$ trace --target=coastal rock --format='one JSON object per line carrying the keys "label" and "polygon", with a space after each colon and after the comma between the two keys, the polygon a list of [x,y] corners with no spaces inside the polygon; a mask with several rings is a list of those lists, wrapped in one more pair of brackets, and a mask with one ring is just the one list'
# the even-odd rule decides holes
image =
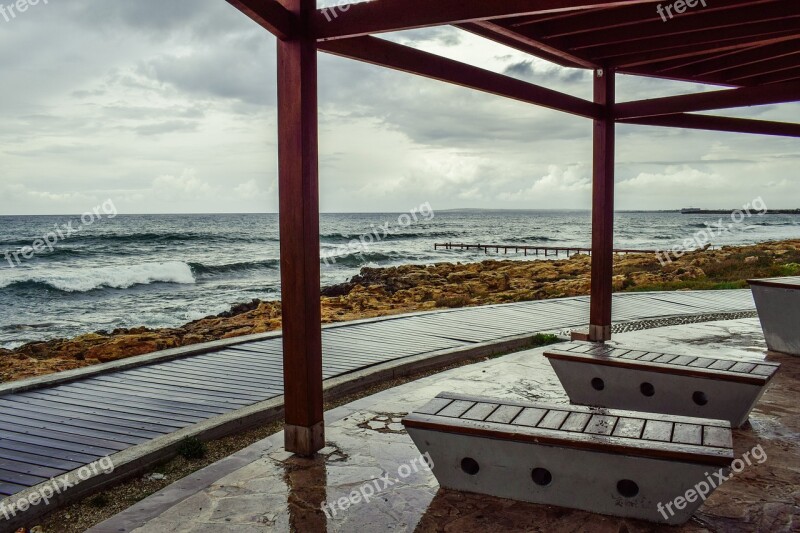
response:
{"label": "coastal rock", "polygon": [[[591,279],[591,257],[580,253],[569,258],[544,261],[530,260],[488,260],[476,263],[439,263],[431,265],[407,265],[385,268],[364,268],[348,282],[321,289],[322,322],[329,323],[440,308],[451,308],[584,295],[589,294]],[[175,347],[277,330],[281,328],[281,305],[279,301],[253,301],[232,306],[229,311],[188,323],[182,327],[153,330],[144,327],[92,333],[73,338],[32,343],[13,350],[0,350],[0,381],[10,381],[78,368]],[[800,240],[762,243],[757,245],[693,251],[661,263],[654,254],[615,255],[613,285],[615,291],[671,290],[745,288],[749,278],[800,275]]]}

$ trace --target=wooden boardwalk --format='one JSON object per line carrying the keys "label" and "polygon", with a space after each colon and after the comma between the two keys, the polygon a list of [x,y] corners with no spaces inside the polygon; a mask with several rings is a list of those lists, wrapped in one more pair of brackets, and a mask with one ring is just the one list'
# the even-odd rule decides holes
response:
{"label": "wooden boardwalk", "polygon": [[[222,414],[283,394],[281,339],[276,337],[173,360],[86,378],[73,382],[0,396],[0,499],[109,455]],[[324,378],[328,379],[392,360],[532,333],[586,325],[588,317],[589,297],[570,298],[451,310],[383,319],[366,323],[342,324],[326,327],[323,332]],[[755,309],[750,290],[614,294],[614,318],[616,322],[680,315],[738,312]]]}

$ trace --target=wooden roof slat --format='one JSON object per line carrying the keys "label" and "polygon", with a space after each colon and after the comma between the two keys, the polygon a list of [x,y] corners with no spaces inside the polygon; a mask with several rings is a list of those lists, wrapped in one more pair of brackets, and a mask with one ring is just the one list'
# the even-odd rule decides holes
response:
{"label": "wooden roof slat", "polygon": [[[769,33],[752,37],[740,37],[728,40],[718,41],[716,45],[705,49],[698,48],[696,44],[670,49],[662,49],[654,51],[636,54],[629,53],[627,58],[617,58],[615,64],[619,69],[633,73],[657,76],[656,74],[645,70],[648,65],[676,59],[683,59],[736,50],[742,50],[758,46],[797,40],[800,35],[797,31],[786,31],[775,33]],[[686,81],[699,81],[707,83],[720,83],[719,81],[703,80],[693,80]],[[623,52],[617,55],[625,55]],[[671,79],[678,78],[670,76]]]}
{"label": "wooden roof slat", "polygon": [[597,64],[576,55],[556,49],[546,44],[490,21],[478,22],[456,25],[461,29],[552,62],[566,67],[577,68],[600,68]]}
{"label": "wooden roof slat", "polygon": [[319,40],[339,39],[400,30],[494,19],[500,19],[530,14],[579,10],[601,6],[606,7],[653,3],[659,0],[440,0],[433,2],[429,0],[378,0],[378,1],[350,4],[346,12],[341,9],[337,10],[335,18],[319,9],[311,23],[312,33]]}
{"label": "wooden roof slat", "polygon": [[[557,20],[547,21],[531,21],[509,24],[513,28],[535,27],[534,31],[539,35],[554,38],[572,36],[601,30],[608,31],[614,29],[618,34],[620,28],[639,25],[657,21],[663,23],[653,6],[648,4],[628,6],[611,9],[588,10],[579,12],[571,12]],[[775,4],[776,0],[727,0],[724,5],[710,4],[706,7],[701,9],[689,9],[684,13],[676,16],[671,22],[682,20],[692,17],[707,16],[711,14],[715,17],[721,16],[721,12],[771,3]]]}
{"label": "wooden roof slat", "polygon": [[691,16],[680,16],[665,23],[656,14],[622,31],[618,28],[609,28],[601,27],[589,33],[564,37],[557,37],[555,41],[545,32],[538,34],[552,42],[557,42],[573,50],[579,50],[604,46],[611,44],[628,43],[632,46],[637,46],[640,41],[651,42],[655,39],[683,40],[687,34],[700,33],[708,35],[723,31],[731,36],[749,35],[769,28],[778,21],[792,28],[798,28],[798,22],[791,19],[800,18],[800,3],[788,5],[774,2],[754,9],[729,10],[722,13],[696,9]]}

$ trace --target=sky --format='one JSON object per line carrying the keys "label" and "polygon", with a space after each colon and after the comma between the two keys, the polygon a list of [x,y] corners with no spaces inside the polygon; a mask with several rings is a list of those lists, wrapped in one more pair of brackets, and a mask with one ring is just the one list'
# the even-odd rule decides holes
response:
{"label": "sky", "polygon": [[[223,0],[45,0],[7,21],[0,15],[0,183],[0,215],[82,213],[110,198],[121,213],[276,212],[277,208],[276,39]],[[591,120],[325,54],[319,54],[320,200],[322,212],[404,212],[427,202],[435,209],[474,208],[511,209],[587,209],[591,198]],[[771,209],[800,207],[800,139],[622,125],[617,128],[617,209],[736,208],[760,197]],[[447,26],[381,36],[398,42],[588,99],[592,97],[590,71],[565,69]],[[699,85],[619,76],[618,101],[625,101],[709,90]],[[715,112],[719,115],[800,122],[800,103]]]}

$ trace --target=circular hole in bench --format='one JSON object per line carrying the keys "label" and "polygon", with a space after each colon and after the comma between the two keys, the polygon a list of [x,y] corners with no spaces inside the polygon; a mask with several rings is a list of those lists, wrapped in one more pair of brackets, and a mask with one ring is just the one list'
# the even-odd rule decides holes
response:
{"label": "circular hole in bench", "polygon": [[655,394],[655,390],[654,386],[650,383],[646,382],[643,382],[640,386],[640,390],[643,395],[647,397],[651,397]]}
{"label": "circular hole in bench", "polygon": [[600,391],[604,390],[605,386],[604,382],[605,381],[600,378],[596,377],[591,380],[591,384],[594,389]]}
{"label": "circular hole in bench", "polygon": [[531,474],[532,479],[537,485],[542,486],[547,486],[551,484],[552,480],[552,475],[550,471],[544,468],[534,468]]}
{"label": "circular hole in bench", "polygon": [[693,401],[697,404],[697,405],[702,406],[706,405],[708,403],[708,399],[705,393],[701,391],[695,391],[692,396]]}
{"label": "circular hole in bench", "polygon": [[638,484],[631,480],[624,479],[617,482],[617,489],[618,493],[624,497],[628,498],[632,498],[636,496],[639,492]]}
{"label": "circular hole in bench", "polygon": [[479,472],[480,468],[478,462],[472,458],[468,457],[462,459],[461,464],[461,468],[466,474],[471,475],[475,475]]}

